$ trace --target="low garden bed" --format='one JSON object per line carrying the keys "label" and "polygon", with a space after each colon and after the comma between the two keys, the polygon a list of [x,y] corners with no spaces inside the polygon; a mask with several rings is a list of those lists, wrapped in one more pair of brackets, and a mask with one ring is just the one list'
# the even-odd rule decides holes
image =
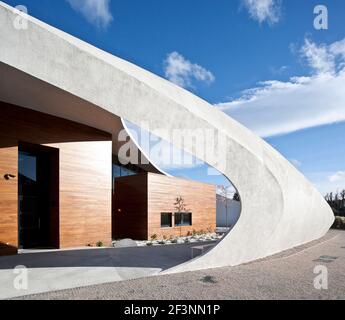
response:
{"label": "low garden bed", "polygon": [[154,236],[151,237],[151,240],[145,241],[136,241],[138,246],[156,246],[163,245],[182,244],[199,243],[211,241],[217,241],[221,239],[222,239],[223,235],[222,234],[212,233],[207,233],[203,234],[197,234],[189,236],[179,237],[171,237],[168,239],[158,239]]}
{"label": "low garden bed", "polygon": [[332,227],[332,229],[345,230],[345,217],[336,217],[334,223]]}

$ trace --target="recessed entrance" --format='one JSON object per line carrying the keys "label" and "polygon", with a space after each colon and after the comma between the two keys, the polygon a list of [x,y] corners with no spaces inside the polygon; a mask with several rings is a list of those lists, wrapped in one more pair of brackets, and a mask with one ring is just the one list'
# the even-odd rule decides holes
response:
{"label": "recessed entrance", "polygon": [[59,153],[57,149],[33,144],[19,143],[18,168],[18,207],[19,247],[23,249],[38,248],[59,248],[59,181]]}

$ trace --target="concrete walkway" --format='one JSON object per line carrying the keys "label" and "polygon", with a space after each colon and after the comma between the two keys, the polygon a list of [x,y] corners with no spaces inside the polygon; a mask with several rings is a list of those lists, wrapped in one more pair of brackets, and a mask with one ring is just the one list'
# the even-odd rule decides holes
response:
{"label": "concrete walkway", "polygon": [[[190,245],[177,245],[146,247],[122,248],[115,248],[98,249],[94,248],[57,251],[37,251],[30,253],[25,253],[14,256],[4,257],[0,257],[0,299],[16,297],[32,294],[86,286],[146,277],[155,275],[162,271],[187,261],[191,258],[191,247],[196,245],[188,244]],[[16,289],[15,285],[20,279],[19,274],[14,272],[14,268],[24,265],[27,269],[28,283],[27,289]]]}
{"label": "concrete walkway", "polygon": [[[345,299],[345,232],[332,230],[324,238],[307,245],[287,251],[278,255],[245,265],[179,274],[159,276],[73,289],[47,293],[23,298],[28,299],[170,299],[175,300],[198,299]],[[328,290],[319,290],[314,287],[314,280],[317,275],[313,272],[317,266],[326,267],[328,272]]]}

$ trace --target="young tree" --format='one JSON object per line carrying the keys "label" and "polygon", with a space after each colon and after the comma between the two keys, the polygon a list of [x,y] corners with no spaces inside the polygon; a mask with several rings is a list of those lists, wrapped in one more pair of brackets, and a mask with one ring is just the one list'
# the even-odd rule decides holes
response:
{"label": "young tree", "polygon": [[342,209],[341,208],[341,203],[340,205],[341,200],[340,202],[338,191],[335,195],[334,200],[334,207],[338,210]]}
{"label": "young tree", "polygon": [[333,192],[330,192],[329,196],[329,200],[332,204],[333,202]]}
{"label": "young tree", "polygon": [[[189,211],[187,208],[187,206],[183,197],[182,196],[178,196],[180,197],[177,197],[174,204],[175,210],[175,215],[185,213]],[[182,236],[182,226],[180,223],[180,236]]]}
{"label": "young tree", "polygon": [[187,211],[187,204],[186,206],[185,201],[183,197],[181,196],[180,196],[176,198],[175,203],[174,202],[175,209],[178,213],[182,213]]}
{"label": "young tree", "polygon": [[340,192],[341,202],[341,209],[344,209],[345,207],[345,189]]}
{"label": "young tree", "polygon": [[236,201],[240,201],[240,197],[238,193],[236,192],[234,195],[233,200]]}

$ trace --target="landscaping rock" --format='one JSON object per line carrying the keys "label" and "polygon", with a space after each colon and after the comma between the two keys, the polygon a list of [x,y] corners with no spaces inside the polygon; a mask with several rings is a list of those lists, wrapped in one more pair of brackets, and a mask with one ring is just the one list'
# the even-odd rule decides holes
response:
{"label": "landscaping rock", "polygon": [[116,248],[121,248],[136,247],[138,246],[136,242],[131,239],[124,239],[119,241],[113,242],[113,247]]}

